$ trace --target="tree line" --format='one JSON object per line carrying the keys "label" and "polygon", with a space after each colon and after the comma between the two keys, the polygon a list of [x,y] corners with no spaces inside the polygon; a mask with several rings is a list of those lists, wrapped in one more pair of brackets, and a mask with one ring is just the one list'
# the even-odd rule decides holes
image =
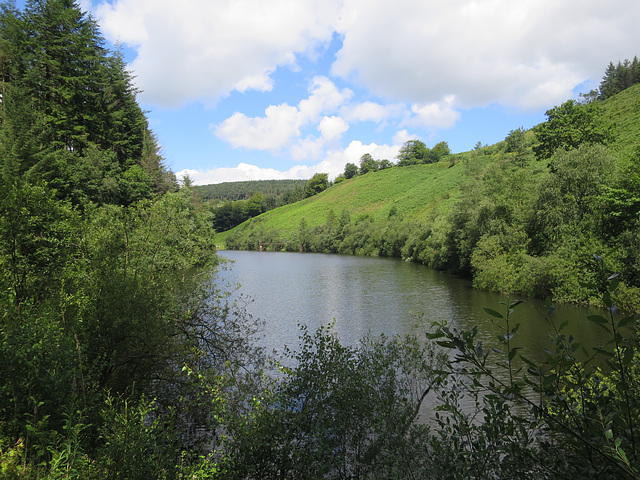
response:
{"label": "tree line", "polygon": [[397,163],[395,164],[386,159],[378,160],[374,159],[369,153],[363,154],[360,159],[359,166],[352,163],[347,163],[343,173],[337,176],[334,182],[337,183],[371,172],[382,170],[396,166],[404,166],[422,164],[437,163],[446,156],[452,154],[446,141],[440,142],[430,149],[425,143],[417,139],[413,139],[404,143],[396,157]]}
{"label": "tree line", "polygon": [[637,57],[634,57],[633,60],[626,59],[615,64],[611,61],[606,69],[602,80],[599,86],[599,92],[598,99],[603,100],[608,98],[628,88],[637,83],[640,83],[640,63]]}
{"label": "tree line", "polygon": [[203,200],[208,201],[214,200],[221,201],[227,201],[246,200],[254,195],[259,194],[266,196],[281,197],[285,197],[284,201],[288,201],[287,194],[292,191],[296,191],[305,187],[307,180],[281,179],[283,180],[260,180],[248,181],[226,182],[215,184],[194,186],[194,190]]}

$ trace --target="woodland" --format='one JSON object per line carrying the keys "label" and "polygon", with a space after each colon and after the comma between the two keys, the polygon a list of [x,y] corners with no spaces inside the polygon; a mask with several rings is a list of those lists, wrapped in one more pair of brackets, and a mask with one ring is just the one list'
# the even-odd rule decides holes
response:
{"label": "woodland", "polygon": [[[581,478],[640,478],[640,358],[636,317],[621,306],[638,282],[638,152],[632,149],[609,150],[610,135],[589,120],[574,146],[575,130],[552,151],[565,111],[591,112],[589,105],[568,103],[549,112],[549,121],[538,128],[536,142],[523,132],[510,134],[505,153],[517,165],[543,165],[547,215],[519,218],[500,201],[512,178],[494,176],[498,184],[474,183],[491,200],[484,211],[470,208],[467,216],[454,216],[460,269],[471,268],[485,281],[505,274],[499,262],[512,266],[513,258],[536,252],[547,254],[549,264],[601,245],[616,246],[621,253],[593,256],[574,276],[605,309],[585,320],[602,326],[602,346],[590,351],[578,344],[570,333],[575,326],[555,317],[551,297],[547,302],[552,336],[540,362],[520,355],[516,299],[486,312],[502,330],[493,347],[477,341],[477,330],[459,331],[446,324],[431,324],[424,337],[370,337],[353,346],[342,345],[330,324],[315,331],[300,328],[300,346],[273,358],[256,345],[262,326],[215,276],[223,266],[214,249],[214,215],[188,182],[181,185],[164,165],[157,142],[136,99],[136,89],[120,53],[107,50],[96,23],[71,0],[29,0],[21,12],[8,2],[0,7],[0,477],[4,479],[184,479]],[[361,178],[450,163],[449,153],[436,162],[364,172],[331,186],[323,174],[305,186],[306,204]],[[505,227],[538,221],[541,234],[529,241]],[[416,422],[420,406],[428,400],[435,414],[430,422]],[[484,255],[494,273],[477,271],[477,255]],[[433,238],[415,224],[408,235]],[[500,161],[491,169],[520,173]],[[595,215],[594,205],[611,213],[606,218]],[[568,209],[558,201],[573,196],[576,200]],[[580,242],[566,235],[571,228],[578,229]],[[471,193],[451,198],[471,204]],[[472,224],[483,226],[476,236],[468,236]],[[401,221],[399,209],[386,219]],[[633,85],[603,102],[633,90]],[[529,147],[542,159],[530,159]]]}

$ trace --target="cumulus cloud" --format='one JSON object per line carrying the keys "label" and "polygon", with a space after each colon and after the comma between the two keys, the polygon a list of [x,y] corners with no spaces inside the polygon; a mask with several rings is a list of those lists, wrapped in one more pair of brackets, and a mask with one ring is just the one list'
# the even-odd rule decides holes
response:
{"label": "cumulus cloud", "polygon": [[265,111],[265,117],[248,117],[242,113],[237,112],[214,128],[215,135],[231,144],[234,148],[245,147],[263,150],[276,150],[288,144],[291,138],[298,135],[301,119],[297,108],[286,104],[275,106],[269,106]]}
{"label": "cumulus cloud", "polygon": [[402,145],[406,142],[410,140],[421,139],[417,135],[409,133],[406,129],[404,129],[397,132],[396,133],[393,138],[393,141],[395,145]]}
{"label": "cumulus cloud", "polygon": [[267,90],[273,87],[269,74],[279,67],[295,64],[297,55],[305,55],[314,51],[321,44],[331,40],[340,4],[337,0],[306,0],[302,2],[287,0],[235,0],[231,2],[204,0],[116,0],[112,2],[103,1],[94,9],[103,31],[110,40],[118,40],[136,49],[138,54],[131,66],[136,73],[139,85],[144,91],[144,97],[149,103],[166,106],[179,106],[192,100],[203,99],[216,99],[235,89],[242,91],[249,89]]}
{"label": "cumulus cloud", "polygon": [[[358,133],[371,126],[363,122],[374,122],[380,134],[397,131],[388,150],[438,129],[452,128],[466,109],[494,105],[539,111],[573,97],[575,87],[588,81],[597,84],[608,62],[634,57],[640,4],[637,0],[609,0],[604,8],[601,0],[394,0],[233,0],[79,0],[89,6],[107,38],[133,48],[136,56],[131,65],[146,105],[180,107],[194,101],[210,104],[231,92],[272,91],[279,96],[275,106],[264,103],[264,116],[238,111],[226,119],[211,117],[213,133],[234,148],[248,148],[279,153],[278,158],[300,162],[320,161],[316,166],[300,166],[280,171],[242,164],[235,168],[214,170],[215,174],[236,178],[299,178],[321,171],[338,174],[346,162],[358,163],[362,150],[376,145],[358,142]],[[275,84],[279,68],[295,70],[311,65],[314,70],[296,78],[312,78],[306,99],[287,97],[287,84]],[[329,73],[325,63],[315,61],[323,51],[335,53]],[[392,160],[398,152],[377,156]]]}
{"label": "cumulus cloud", "polygon": [[237,181],[254,180],[281,179],[306,179],[311,177],[314,173],[308,174],[312,169],[305,166],[296,166],[286,171],[281,171],[271,168],[264,168],[245,163],[241,163],[234,167],[227,167],[210,169],[206,170],[202,169],[185,169],[176,173],[176,178],[181,179],[187,174],[195,185],[203,185]]}
{"label": "cumulus cloud", "polygon": [[399,117],[405,113],[406,108],[403,104],[397,103],[393,103],[385,105],[376,102],[368,101],[358,102],[346,105],[341,110],[342,114],[347,120],[355,122],[361,122],[370,121],[380,123],[390,118]]}
{"label": "cumulus cloud", "polygon": [[[94,0],[97,4],[94,11],[106,36],[112,40],[119,40],[136,49],[137,56],[132,65],[147,102],[159,105],[181,105],[191,100],[216,99],[234,90],[271,90],[274,86],[271,74],[282,66],[294,66],[300,56],[311,55],[337,32],[343,41],[332,70],[334,74],[358,83],[386,100],[422,105],[438,102],[454,94],[459,108],[470,108],[494,103],[531,108],[553,105],[570,97],[574,87],[589,78],[598,81],[604,66],[610,61],[632,57],[637,40],[637,20],[640,16],[640,3],[636,0],[610,0],[604,9],[601,0],[487,0],[459,0],[444,2],[437,0],[272,0],[238,0],[231,2],[204,0]],[[372,104],[363,104],[355,114],[368,119],[380,119],[381,111]],[[304,107],[312,111],[318,107],[310,104]]]}
{"label": "cumulus cloud", "polygon": [[410,108],[416,116],[408,122],[414,124],[421,124],[428,127],[445,128],[452,128],[456,122],[460,117],[460,113],[453,108],[455,97],[451,95],[446,97],[443,101],[423,105],[415,104]]}
{"label": "cumulus cloud", "polygon": [[321,137],[329,141],[340,137],[344,133],[348,130],[349,126],[343,119],[337,116],[326,117],[325,115],[318,126],[318,129],[321,133]]}
{"label": "cumulus cloud", "polygon": [[296,161],[311,160],[316,160],[321,157],[327,146],[337,145],[339,140],[345,132],[349,129],[349,125],[342,118],[335,116],[329,117],[325,116],[318,125],[316,129],[320,132],[320,136],[309,136],[300,140],[290,148],[291,157]]}
{"label": "cumulus cloud", "polygon": [[337,29],[345,39],[333,68],[334,74],[355,80],[381,96],[418,104],[433,103],[454,94],[460,107],[466,108],[494,103],[524,107],[540,107],[555,104],[570,97],[575,86],[594,74],[599,75],[608,61],[633,56],[629,48],[637,43],[637,29],[633,27],[634,19],[640,18],[640,3],[635,0],[611,0],[604,9],[601,2],[594,0],[521,0],[492,0],[488,1],[462,0],[446,2],[431,0],[346,0]]}
{"label": "cumulus cloud", "polygon": [[320,162],[314,165],[297,165],[285,171],[281,171],[271,168],[265,168],[245,163],[241,163],[234,167],[207,169],[185,169],[176,173],[177,178],[181,179],[187,174],[195,185],[202,185],[227,182],[250,180],[281,179],[309,179],[316,173],[328,173],[331,180],[342,173],[346,164],[351,163],[358,165],[361,157],[366,153],[371,154],[373,158],[381,160],[385,159],[393,161],[399,152],[401,145],[390,145],[364,144],[359,141],[352,141],[346,149],[340,149],[330,150]]}
{"label": "cumulus cloud", "polygon": [[348,129],[346,122],[338,117],[325,117],[320,121],[320,115],[324,112],[333,112],[352,96],[352,92],[348,89],[339,90],[327,77],[318,76],[313,79],[310,89],[309,97],[300,101],[297,107],[284,104],[267,107],[264,117],[248,117],[242,113],[237,112],[219,124],[213,126],[215,135],[231,144],[234,148],[241,147],[263,150],[276,150],[289,146],[295,138],[299,136],[301,127],[311,122],[321,121],[318,127],[326,141],[335,138]]}

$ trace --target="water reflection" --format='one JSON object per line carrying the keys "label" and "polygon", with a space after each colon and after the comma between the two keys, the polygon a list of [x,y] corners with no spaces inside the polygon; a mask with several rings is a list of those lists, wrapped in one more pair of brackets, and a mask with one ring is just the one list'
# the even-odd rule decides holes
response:
{"label": "water reflection", "polygon": [[[502,332],[482,308],[487,307],[504,313],[506,307],[499,302],[509,302],[508,297],[473,290],[469,281],[441,273],[417,264],[405,262],[395,259],[330,255],[268,252],[222,251],[221,255],[235,261],[230,270],[221,272],[221,277],[227,281],[240,284],[242,293],[254,299],[248,308],[249,313],[266,321],[263,343],[267,349],[282,351],[285,345],[295,348],[298,344],[299,324],[304,324],[312,331],[335,320],[335,329],[343,343],[354,344],[368,333],[390,335],[412,333],[423,335],[433,321],[444,322],[461,329],[469,329],[477,324],[479,328],[479,337],[486,346],[497,346],[496,336]],[[548,347],[548,335],[551,331],[546,320],[546,308],[541,300],[526,299],[515,311],[511,321],[522,324],[516,339],[524,354],[531,355]],[[559,304],[554,315],[558,323],[566,319],[570,320],[573,334],[588,346],[598,343],[598,327],[585,319],[594,309]]]}

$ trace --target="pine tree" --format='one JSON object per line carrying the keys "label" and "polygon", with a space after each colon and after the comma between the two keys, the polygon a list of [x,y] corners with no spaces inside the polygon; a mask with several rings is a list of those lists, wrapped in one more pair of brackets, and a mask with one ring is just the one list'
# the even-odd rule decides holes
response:
{"label": "pine tree", "polygon": [[97,25],[73,0],[29,0],[23,13],[4,5],[0,15],[0,172],[7,182],[20,177],[34,184],[44,180],[57,189],[59,198],[70,198],[75,204],[89,201],[125,204],[176,189],[175,176],[164,167],[157,141],[148,126],[146,116],[136,100],[137,91],[121,53],[107,51]]}

